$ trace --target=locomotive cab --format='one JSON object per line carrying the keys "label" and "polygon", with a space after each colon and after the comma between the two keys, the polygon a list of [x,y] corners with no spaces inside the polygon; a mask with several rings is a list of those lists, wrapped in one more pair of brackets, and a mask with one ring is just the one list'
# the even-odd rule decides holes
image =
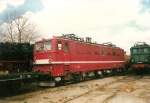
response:
{"label": "locomotive cab", "polygon": [[149,61],[149,55],[150,49],[145,47],[146,48],[133,48],[131,51],[132,55],[131,53],[132,57],[132,58],[131,62],[134,64],[135,63],[149,63],[150,59]]}
{"label": "locomotive cab", "polygon": [[35,43],[34,56],[35,64],[48,64],[49,62],[51,51],[52,51],[51,40],[47,40],[45,41],[46,40]]}
{"label": "locomotive cab", "polygon": [[[63,65],[64,67],[63,63],[64,61],[68,61],[70,60],[69,55],[69,43],[66,41],[62,39],[56,38],[52,38],[54,39],[44,40],[40,41],[35,43],[34,58],[34,65],[35,65],[33,69],[35,70],[33,71],[40,72],[48,74],[55,76],[62,76],[63,72]],[[56,69],[53,69],[54,68]]]}
{"label": "locomotive cab", "polygon": [[131,64],[132,68],[137,69],[139,69],[150,68],[150,64],[149,66],[150,62],[150,46],[148,44],[144,43],[138,43],[134,45],[135,46],[130,49],[131,53]]}

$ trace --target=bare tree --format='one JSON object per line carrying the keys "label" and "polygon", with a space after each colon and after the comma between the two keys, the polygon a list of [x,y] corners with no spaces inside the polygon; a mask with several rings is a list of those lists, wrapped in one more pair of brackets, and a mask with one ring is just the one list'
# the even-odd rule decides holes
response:
{"label": "bare tree", "polygon": [[4,36],[4,32],[2,26],[1,27],[2,24],[0,22],[0,42],[3,42]]}
{"label": "bare tree", "polygon": [[0,42],[2,42],[3,35],[1,31],[1,28],[0,30]]}
{"label": "bare tree", "polygon": [[38,32],[36,26],[32,23],[31,22],[29,19],[29,18],[22,16],[16,16],[16,13],[13,13],[15,14],[7,15],[8,23],[6,24],[6,28],[4,34],[4,41],[13,42],[17,42],[21,43],[26,42],[32,42],[39,37]]}

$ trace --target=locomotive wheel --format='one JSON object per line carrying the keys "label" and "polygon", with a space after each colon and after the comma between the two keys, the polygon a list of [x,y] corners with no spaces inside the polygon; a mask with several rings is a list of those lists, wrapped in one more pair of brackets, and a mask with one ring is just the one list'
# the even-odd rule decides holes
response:
{"label": "locomotive wheel", "polygon": [[84,81],[86,77],[86,73],[81,73],[80,76],[81,79],[79,80]]}
{"label": "locomotive wheel", "polygon": [[76,82],[80,82],[85,80],[85,76],[84,73],[78,73],[80,74],[75,74],[74,77],[74,81]]}
{"label": "locomotive wheel", "polygon": [[77,82],[79,82],[83,81],[83,77],[82,74],[79,74],[77,80]]}
{"label": "locomotive wheel", "polygon": [[105,71],[107,70],[103,70],[102,72],[103,76],[107,77],[108,75],[109,74]]}
{"label": "locomotive wheel", "polygon": [[116,69],[113,69],[112,71],[112,75],[116,75],[117,73]]}

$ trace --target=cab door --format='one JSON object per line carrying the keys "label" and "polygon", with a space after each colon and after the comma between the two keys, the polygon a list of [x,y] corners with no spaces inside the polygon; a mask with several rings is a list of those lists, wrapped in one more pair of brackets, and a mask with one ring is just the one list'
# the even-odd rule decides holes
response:
{"label": "cab door", "polygon": [[70,52],[69,43],[66,41],[58,40],[57,43],[57,47],[56,51],[57,49],[57,54],[56,55],[57,59],[56,60],[60,62],[67,63],[70,61]]}
{"label": "cab door", "polygon": [[70,52],[69,43],[64,41],[63,45],[64,59],[64,73],[69,80],[69,77],[68,77],[70,73],[70,63],[71,65],[70,60]]}
{"label": "cab door", "polygon": [[70,52],[69,43],[68,42],[64,42],[63,45],[64,58],[64,61],[67,63],[71,62],[70,61]]}

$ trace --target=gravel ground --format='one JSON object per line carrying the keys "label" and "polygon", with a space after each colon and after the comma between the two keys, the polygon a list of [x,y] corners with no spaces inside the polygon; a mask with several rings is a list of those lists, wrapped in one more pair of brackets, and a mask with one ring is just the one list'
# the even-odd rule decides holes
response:
{"label": "gravel ground", "polygon": [[54,88],[49,88],[31,92],[23,94],[20,94],[16,96],[2,98],[0,99],[0,103],[150,103],[150,76],[117,76],[115,77],[111,77],[100,79],[83,82],[75,84],[68,85]]}

